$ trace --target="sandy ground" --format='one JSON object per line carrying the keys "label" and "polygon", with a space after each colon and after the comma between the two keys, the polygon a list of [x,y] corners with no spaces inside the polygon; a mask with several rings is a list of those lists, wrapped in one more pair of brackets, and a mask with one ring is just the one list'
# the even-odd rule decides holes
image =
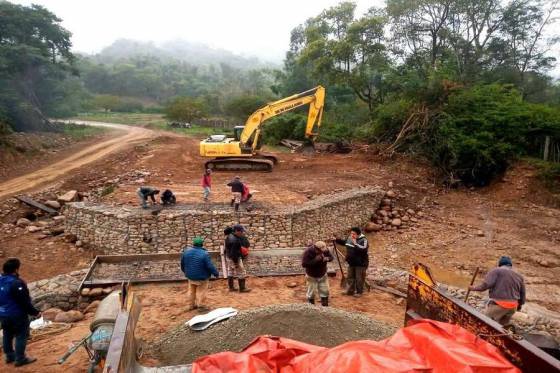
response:
{"label": "sandy ground", "polygon": [[[144,365],[156,366],[160,363],[150,354],[149,344],[161,337],[167,332],[198,314],[196,311],[186,311],[187,285],[182,284],[139,285],[133,288],[134,293],[141,299],[142,310],[136,334],[145,346],[145,353],[141,360]],[[247,278],[248,286],[254,290],[250,293],[242,294],[229,292],[225,280],[211,281],[207,304],[213,308],[224,307],[232,307],[242,310],[272,304],[306,303],[305,288],[305,280],[303,276],[281,276],[283,277]],[[0,372],[59,372],[63,370],[67,372],[83,372],[87,366],[87,356],[82,348],[62,366],[55,363],[72,343],[81,339],[87,334],[90,318],[74,325],[70,330],[48,339],[30,343],[28,349],[29,355],[40,359],[29,367],[13,369],[0,362]],[[361,298],[342,296],[338,278],[331,278],[331,306],[345,310],[362,312],[376,319],[397,327],[403,326],[405,306],[403,301],[390,294],[374,291],[367,293]],[[297,287],[291,288],[286,285],[295,283]]]}

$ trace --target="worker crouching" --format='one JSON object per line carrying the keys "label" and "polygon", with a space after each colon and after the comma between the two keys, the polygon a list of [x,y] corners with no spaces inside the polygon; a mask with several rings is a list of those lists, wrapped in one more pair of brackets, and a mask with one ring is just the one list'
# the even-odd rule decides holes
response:
{"label": "worker crouching", "polygon": [[209,308],[204,304],[211,275],[213,275],[218,279],[219,273],[212,262],[209,254],[203,246],[203,240],[200,236],[193,239],[193,247],[186,249],[183,253],[181,259],[181,269],[188,280],[189,294],[189,310],[198,308],[201,311],[205,311]]}
{"label": "worker crouching", "polygon": [[321,241],[317,241],[315,244],[309,246],[304,252],[302,259],[302,265],[305,269],[306,273],[307,291],[307,298],[310,304],[315,304],[315,293],[318,293],[321,301],[322,306],[328,306],[329,292],[329,286],[327,272],[327,263],[333,260],[333,257],[327,248],[325,243]]}
{"label": "worker crouching", "polygon": [[485,313],[486,315],[504,326],[510,326],[512,317],[516,311],[520,311],[525,301],[525,286],[523,277],[512,269],[512,261],[510,257],[506,256],[502,256],[499,260],[498,267],[491,270],[486,276],[482,284],[468,287],[472,291],[482,291],[489,290],[489,301]]}

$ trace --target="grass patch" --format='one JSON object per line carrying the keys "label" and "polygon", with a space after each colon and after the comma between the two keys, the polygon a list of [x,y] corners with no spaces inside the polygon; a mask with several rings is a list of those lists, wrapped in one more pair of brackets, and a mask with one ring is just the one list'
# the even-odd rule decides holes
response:
{"label": "grass patch", "polygon": [[172,128],[167,125],[168,121],[162,114],[134,113],[100,113],[86,113],[72,119],[105,122],[123,124],[145,127],[150,129],[168,131],[187,136],[208,136],[214,134],[227,134],[232,132],[232,130],[194,125],[190,128]]}
{"label": "grass patch", "polygon": [[67,136],[77,140],[83,139],[96,136],[108,131],[110,129],[104,128],[85,125],[81,125],[72,123],[63,123],[61,127],[62,132]]}
{"label": "grass patch", "polygon": [[109,185],[105,187],[104,187],[100,193],[101,197],[103,197],[113,193],[115,190],[115,186],[113,185]]}
{"label": "grass patch", "polygon": [[560,163],[547,162],[539,159],[531,158],[527,159],[529,163],[536,167],[537,171],[536,175],[543,183],[552,193],[560,193]]}

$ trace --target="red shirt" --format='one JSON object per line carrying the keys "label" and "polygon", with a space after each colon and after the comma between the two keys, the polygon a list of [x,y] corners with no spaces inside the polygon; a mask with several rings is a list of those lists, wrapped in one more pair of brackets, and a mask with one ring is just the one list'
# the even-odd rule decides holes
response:
{"label": "red shirt", "polygon": [[202,179],[202,187],[211,187],[211,175],[205,174]]}

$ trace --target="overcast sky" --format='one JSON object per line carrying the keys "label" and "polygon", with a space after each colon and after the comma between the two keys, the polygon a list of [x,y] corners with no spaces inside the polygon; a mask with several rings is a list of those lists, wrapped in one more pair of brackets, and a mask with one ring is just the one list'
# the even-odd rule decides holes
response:
{"label": "overcast sky", "polygon": [[[337,4],[340,0],[158,0],[9,0],[16,3],[28,5],[32,3],[41,4],[63,19],[63,26],[73,33],[72,39],[75,51],[90,53],[95,53],[120,38],[159,42],[180,39],[207,44],[213,47],[221,48],[245,55],[256,56],[264,60],[278,63],[282,61],[289,44],[290,31],[310,17],[318,15],[322,10]],[[362,14],[371,6],[384,6],[384,0],[356,0],[358,14]],[[560,21],[549,29],[549,35],[560,35]],[[560,61],[560,44],[551,53]],[[560,77],[560,62],[558,62],[556,69],[550,73]]]}
{"label": "overcast sky", "polygon": [[[242,54],[254,55],[263,59],[278,62],[282,60],[289,44],[290,31],[308,18],[319,14],[323,9],[337,4],[340,0],[203,0],[194,1],[190,0],[68,0],[9,0],[16,3],[28,5],[32,3],[43,5],[64,20],[62,25],[73,33],[72,39],[75,51],[91,53],[97,52],[119,38],[125,38],[158,42],[179,39],[203,43]],[[357,0],[358,12],[362,13],[373,5],[383,6],[384,0]]]}

